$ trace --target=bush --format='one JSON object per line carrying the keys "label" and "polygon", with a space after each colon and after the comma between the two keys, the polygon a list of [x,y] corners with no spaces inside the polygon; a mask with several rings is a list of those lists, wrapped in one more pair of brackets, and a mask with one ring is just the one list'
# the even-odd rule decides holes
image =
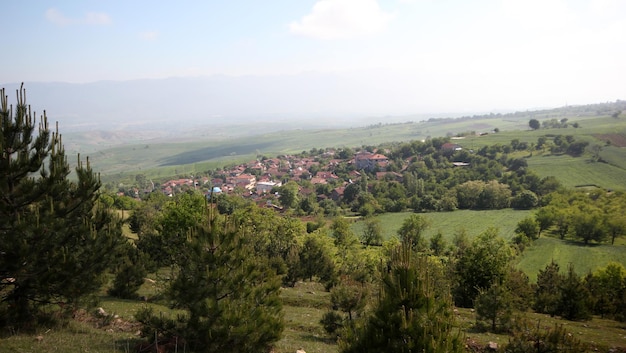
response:
{"label": "bush", "polygon": [[320,321],[320,323],[328,334],[333,335],[340,329],[343,327],[343,323],[344,319],[342,315],[341,315],[335,311],[330,311],[325,313]]}
{"label": "bush", "polygon": [[552,328],[542,330],[538,321],[536,325],[526,319],[519,318],[514,321],[512,338],[509,339],[509,343],[505,345],[503,351],[507,353],[544,352],[586,352],[590,351],[587,346],[565,330],[562,325],[556,325]]}

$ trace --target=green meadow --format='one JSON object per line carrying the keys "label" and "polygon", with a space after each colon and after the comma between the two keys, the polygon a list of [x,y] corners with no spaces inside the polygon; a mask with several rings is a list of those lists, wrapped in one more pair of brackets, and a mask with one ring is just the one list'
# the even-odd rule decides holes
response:
{"label": "green meadow", "polygon": [[[566,270],[569,265],[573,265],[576,272],[582,275],[604,266],[612,261],[620,263],[626,267],[626,240],[618,239],[614,245],[608,244],[596,244],[585,246],[581,243],[565,240],[561,240],[544,234],[522,253],[515,261],[516,266],[527,274],[533,283],[536,279],[537,272],[543,269],[553,260],[560,265],[562,270]],[[532,211],[506,209],[483,211],[461,210],[451,212],[427,213],[419,215],[430,221],[430,226],[425,232],[425,238],[429,239],[439,231],[450,245],[456,232],[464,229],[470,240],[490,227],[497,228],[501,237],[509,241],[513,238],[515,229],[519,220],[532,215]],[[385,240],[395,236],[403,221],[413,213],[390,213],[377,216],[381,223]],[[361,219],[352,224],[352,230],[359,237],[364,231],[364,223]]]}
{"label": "green meadow", "polygon": [[[470,238],[478,235],[491,227],[497,228],[501,237],[508,240],[512,239],[518,222],[529,215],[531,211],[507,209],[501,210],[460,210],[449,212],[421,213],[420,216],[428,220],[430,225],[425,232],[425,238],[427,239],[440,232],[448,243],[452,242],[455,233],[461,231],[465,231]],[[383,238],[386,240],[397,235],[397,231],[401,226],[403,221],[414,213],[410,212],[404,212],[400,213],[387,213],[377,216],[383,230]],[[364,228],[364,222],[360,220],[352,224],[352,230],[358,236],[362,235]]]}

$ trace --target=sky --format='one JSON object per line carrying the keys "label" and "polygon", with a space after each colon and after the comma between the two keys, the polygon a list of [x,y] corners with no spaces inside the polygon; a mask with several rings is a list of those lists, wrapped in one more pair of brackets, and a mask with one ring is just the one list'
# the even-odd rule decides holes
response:
{"label": "sky", "polygon": [[[0,84],[23,81],[84,83],[105,80],[127,80],[177,77],[298,75],[304,73],[326,73],[370,77],[389,87],[389,94],[398,95],[394,87],[415,92],[408,99],[423,99],[432,102],[423,108],[433,111],[539,108],[612,101],[626,98],[626,1],[611,0],[236,0],[158,1],[33,0],[0,2],[4,31],[3,41],[4,53],[0,57]],[[396,84],[397,77],[404,77],[405,82]]]}

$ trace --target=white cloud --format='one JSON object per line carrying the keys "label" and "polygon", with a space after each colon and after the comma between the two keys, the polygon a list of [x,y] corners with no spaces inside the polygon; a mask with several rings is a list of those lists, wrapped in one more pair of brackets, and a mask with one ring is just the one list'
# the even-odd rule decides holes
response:
{"label": "white cloud", "polygon": [[505,16],[514,21],[519,25],[528,30],[549,31],[564,29],[573,24],[576,20],[576,16],[570,9],[567,2],[563,0],[528,0],[524,1],[512,0],[506,0],[502,2],[502,6]]}
{"label": "white cloud", "polygon": [[57,25],[61,26],[82,24],[87,25],[106,25],[111,23],[111,19],[108,14],[99,12],[87,12],[83,17],[79,18],[74,18],[68,17],[58,10],[53,8],[49,8],[45,13],[45,16],[47,20]]}
{"label": "white cloud", "polygon": [[153,41],[157,39],[159,35],[159,32],[157,31],[143,31],[145,32],[140,32],[138,36],[139,36],[140,39],[148,41]]}
{"label": "white cloud", "polygon": [[324,40],[343,39],[347,39],[375,34],[384,30],[387,24],[394,16],[381,10],[376,0],[319,0],[314,6],[311,13],[305,16],[298,21],[292,22],[289,26],[291,32],[295,34]]}

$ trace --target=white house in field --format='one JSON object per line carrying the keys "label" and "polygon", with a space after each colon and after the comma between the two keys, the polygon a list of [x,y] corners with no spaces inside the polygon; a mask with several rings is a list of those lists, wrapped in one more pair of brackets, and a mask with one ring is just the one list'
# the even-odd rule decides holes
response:
{"label": "white house in field", "polygon": [[261,181],[256,183],[256,186],[257,192],[262,193],[267,193],[271,191],[273,187],[278,187],[282,186],[282,182],[265,181]]}

